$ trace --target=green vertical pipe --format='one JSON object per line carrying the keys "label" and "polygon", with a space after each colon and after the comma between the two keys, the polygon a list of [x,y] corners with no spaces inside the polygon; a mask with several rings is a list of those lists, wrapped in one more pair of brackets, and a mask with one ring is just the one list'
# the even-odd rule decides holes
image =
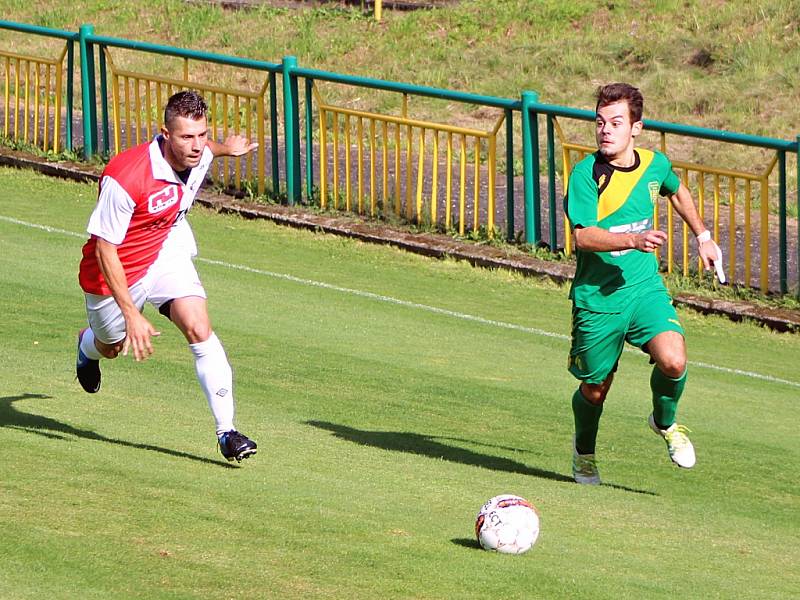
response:
{"label": "green vertical pipe", "polygon": [[99,152],[98,143],[98,124],[97,111],[96,82],[97,78],[95,68],[94,43],[86,43],[88,66],[90,77],[89,97],[90,101],[89,106],[90,127],[92,138],[92,145],[93,153]]}
{"label": "green vertical pipe", "polygon": [[[800,134],[797,137],[796,164],[797,176],[796,182],[797,192],[797,221],[800,225]],[[800,226],[797,229],[797,277],[798,275],[797,284],[797,298],[800,299]]]}
{"label": "green vertical pipe", "polygon": [[[72,151],[73,147],[73,133],[72,128],[74,96],[73,86],[74,84],[74,44],[73,40],[67,40],[67,66],[66,99],[65,145],[66,150]],[[54,134],[58,135],[59,131]]]}
{"label": "green vertical pipe", "polygon": [[780,294],[786,294],[788,290],[787,281],[787,205],[786,182],[786,155],[784,150],[778,151],[779,165],[779,259],[780,281]]}
{"label": "green vertical pipe", "polygon": [[103,137],[103,151],[105,155],[109,155],[110,151],[109,132],[110,131],[109,124],[108,96],[107,85],[107,71],[104,47],[100,46],[99,51],[100,79],[101,95],[101,114]]}
{"label": "green vertical pipe", "polygon": [[277,78],[275,72],[269,72],[269,78],[270,100],[270,128],[271,150],[272,191],[273,198],[277,199],[280,193],[279,176],[278,120],[277,103]]}
{"label": "green vertical pipe", "polygon": [[82,115],[82,120],[84,140],[84,158],[89,159],[94,153],[94,149],[92,144],[93,136],[91,128],[92,127],[90,111],[91,103],[91,91],[94,87],[94,82],[93,63],[89,60],[88,45],[85,37],[93,34],[93,26],[89,24],[81,24],[79,31],[79,39],[81,66]]}
{"label": "green vertical pipe", "polygon": [[507,242],[513,242],[515,238],[515,223],[514,172],[514,139],[513,110],[505,108],[506,134],[506,204]]}
{"label": "green vertical pipe", "polygon": [[306,196],[309,203],[313,202],[313,108],[312,101],[313,79],[305,78],[305,127],[306,149]]}
{"label": "green vertical pipe", "polygon": [[553,115],[547,115],[546,124],[547,148],[548,178],[549,214],[549,230],[550,250],[555,252],[558,246],[557,233],[557,216],[558,212],[556,198],[556,178],[555,149]]}
{"label": "green vertical pipe", "polygon": [[293,162],[295,166],[294,173],[294,185],[295,197],[292,204],[296,201],[298,202],[302,200],[302,171],[300,139],[300,114],[299,101],[298,78],[295,74],[290,73],[290,83],[292,95],[292,114],[294,117],[292,131],[292,147],[294,155]]}
{"label": "green vertical pipe", "polygon": [[295,150],[294,145],[295,119],[294,108],[296,103],[293,97],[293,90],[291,69],[297,66],[296,58],[292,56],[285,56],[282,62],[282,88],[283,92],[284,126],[285,170],[287,201],[289,205],[294,205],[298,191],[295,188],[296,178],[295,174],[298,167],[295,163]]}
{"label": "green vertical pipe", "polygon": [[538,101],[538,96],[536,92],[526,91],[522,93],[523,162],[525,211],[525,240],[527,244],[536,245],[540,240],[540,215],[538,203],[540,198],[539,176],[538,122],[536,113],[531,117],[531,105]]}

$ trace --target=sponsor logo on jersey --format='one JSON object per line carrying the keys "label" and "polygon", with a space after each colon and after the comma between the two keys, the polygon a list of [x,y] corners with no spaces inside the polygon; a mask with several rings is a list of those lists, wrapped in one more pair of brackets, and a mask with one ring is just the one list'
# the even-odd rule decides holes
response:
{"label": "sponsor logo on jersey", "polygon": [[149,196],[148,201],[148,212],[151,214],[155,214],[164,211],[180,201],[178,186],[176,185],[170,185]]}
{"label": "sponsor logo on jersey", "polygon": [[[612,226],[607,230],[612,233],[641,233],[650,229],[652,229],[652,221],[651,217],[646,219],[627,224]],[[626,249],[628,250],[612,251],[609,254],[614,257],[618,257],[633,251],[633,249]]]}

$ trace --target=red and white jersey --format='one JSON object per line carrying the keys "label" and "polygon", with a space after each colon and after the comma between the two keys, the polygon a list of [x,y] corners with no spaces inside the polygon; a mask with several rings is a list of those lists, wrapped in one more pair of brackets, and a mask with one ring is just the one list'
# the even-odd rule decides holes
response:
{"label": "red and white jersey", "polygon": [[87,227],[90,237],[84,246],[79,272],[79,283],[86,293],[111,295],[100,269],[95,253],[96,241],[100,238],[116,245],[129,287],[141,279],[159,256],[175,251],[195,255],[197,251],[193,234],[185,217],[213,159],[212,151],[207,146],[197,167],[192,169],[185,185],[160,153],[160,135],[151,142],[136,146],[114,157],[108,164],[101,175],[98,200]]}

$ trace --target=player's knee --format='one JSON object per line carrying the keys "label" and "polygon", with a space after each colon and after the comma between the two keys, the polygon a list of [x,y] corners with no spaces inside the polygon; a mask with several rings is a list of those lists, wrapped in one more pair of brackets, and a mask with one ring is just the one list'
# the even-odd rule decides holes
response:
{"label": "player's knee", "polygon": [[598,406],[603,404],[607,395],[610,386],[605,384],[591,384],[583,383],[581,386],[581,393],[589,404],[598,405]]}
{"label": "player's knee", "polygon": [[116,358],[122,350],[123,346],[123,342],[119,342],[115,344],[110,344],[96,343],[95,346],[100,354],[105,358],[110,359]]}
{"label": "player's knee", "polygon": [[189,343],[199,343],[207,341],[211,337],[212,330],[209,323],[201,321],[190,324],[186,327],[185,335]]}
{"label": "player's knee", "polygon": [[658,364],[658,367],[665,376],[675,379],[680,378],[686,370],[686,365],[687,363],[685,354],[678,352],[668,354],[661,359]]}

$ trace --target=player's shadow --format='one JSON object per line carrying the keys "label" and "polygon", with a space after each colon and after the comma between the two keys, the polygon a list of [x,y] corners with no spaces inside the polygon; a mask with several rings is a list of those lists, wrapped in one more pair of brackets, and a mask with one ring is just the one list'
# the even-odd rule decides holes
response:
{"label": "player's shadow", "polygon": [[[359,444],[390,450],[405,452],[498,471],[526,475],[574,484],[573,478],[560,473],[529,466],[507,458],[478,453],[467,449],[442,443],[440,440],[468,441],[455,438],[439,437],[406,432],[361,430],[324,421],[308,420],[306,424],[332,432],[335,437]],[[653,492],[620,485],[604,483],[603,486],[640,494],[657,495]]]}
{"label": "player's shadow", "polygon": [[52,439],[65,440],[69,436],[119,445],[125,447],[151,451],[175,457],[182,458],[229,468],[235,468],[233,465],[194,455],[153,445],[137,443],[107,437],[90,430],[76,428],[70,425],[45,416],[20,411],[14,404],[19,401],[29,399],[49,399],[53,397],[43,394],[26,393],[16,396],[0,397],[0,428],[17,429]]}
{"label": "player's shadow", "polygon": [[367,431],[322,421],[306,421],[306,424],[332,432],[336,437],[363,445],[372,446],[389,450],[405,452],[498,471],[528,475],[559,481],[572,481],[572,479],[559,473],[528,466],[522,463],[506,458],[479,453],[463,448],[442,443],[438,439],[449,439],[413,433],[390,431]]}

